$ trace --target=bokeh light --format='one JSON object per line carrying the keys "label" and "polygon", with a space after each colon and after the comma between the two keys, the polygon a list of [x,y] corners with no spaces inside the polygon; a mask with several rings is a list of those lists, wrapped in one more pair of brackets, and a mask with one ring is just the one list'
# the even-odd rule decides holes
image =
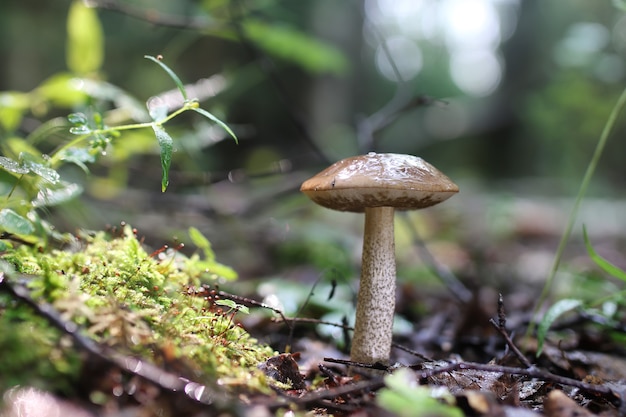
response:
{"label": "bokeh light", "polygon": [[[421,51],[417,43],[405,36],[395,36],[386,39],[384,47],[381,44],[376,51],[376,64],[379,71],[387,78],[393,81],[406,81],[415,77],[422,68],[423,60]],[[388,53],[393,62],[393,66],[388,57]]]}
{"label": "bokeh light", "polygon": [[429,50],[440,48],[445,48],[449,57],[449,74],[456,87],[466,95],[480,97],[487,96],[496,91],[503,77],[504,63],[499,54],[500,44],[513,33],[515,25],[519,0],[443,0],[439,1],[417,0],[368,0],[365,4],[366,15],[369,23],[380,35],[369,38],[379,41],[373,46],[376,50],[376,64],[379,71],[384,77],[394,81],[399,81],[381,45],[384,41],[403,81],[406,81],[418,75],[423,66],[428,65],[429,56],[423,56],[422,52],[426,47],[425,42],[430,44]]}
{"label": "bokeh light", "polygon": [[485,48],[484,49],[466,50],[458,50],[451,52],[450,61],[450,71],[453,80],[460,89],[467,94],[473,96],[486,96],[494,92],[500,83],[502,75],[502,69],[503,65],[496,55],[495,51]]}

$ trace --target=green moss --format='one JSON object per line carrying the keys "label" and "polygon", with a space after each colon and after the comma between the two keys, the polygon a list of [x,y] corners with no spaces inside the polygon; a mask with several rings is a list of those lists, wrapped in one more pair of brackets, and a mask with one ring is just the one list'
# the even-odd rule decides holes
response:
{"label": "green moss", "polygon": [[[215,276],[215,271],[207,271],[207,260],[195,256],[188,258],[175,251],[166,251],[152,257],[146,252],[130,227],[125,227],[121,236],[112,237],[103,232],[77,238],[73,250],[40,251],[25,245],[2,255],[16,270],[31,277],[28,283],[34,297],[53,304],[66,320],[71,320],[82,326],[88,336],[128,354],[137,355],[159,364],[170,361],[184,361],[186,368],[201,382],[216,382],[227,386],[241,384],[263,390],[269,386],[256,367],[275,353],[269,347],[261,345],[235,322],[235,311],[212,304],[206,292],[198,295],[196,290],[208,274]],[[17,384],[31,384],[37,379],[57,381],[53,387],[57,389],[59,378],[66,385],[80,372],[77,353],[66,347],[62,349],[59,344],[62,336],[28,310],[5,298],[0,300],[0,351],[5,352],[0,358],[0,376],[11,374],[15,377],[0,384],[0,389]],[[30,363],[48,362],[48,368],[27,374],[21,371]],[[49,357],[58,357],[58,361],[48,361]],[[27,354],[26,347],[33,347]]]}

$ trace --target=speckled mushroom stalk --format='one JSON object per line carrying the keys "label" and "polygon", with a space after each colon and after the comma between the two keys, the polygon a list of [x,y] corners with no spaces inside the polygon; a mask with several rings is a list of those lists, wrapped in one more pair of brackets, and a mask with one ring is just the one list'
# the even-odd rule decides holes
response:
{"label": "speckled mushroom stalk", "polygon": [[364,232],[361,279],[357,302],[355,326],[351,350],[351,361],[373,364],[377,362],[388,363],[391,349],[393,320],[395,305],[395,290],[396,272],[394,244],[394,211],[420,209],[437,204],[458,192],[458,186],[434,167],[418,157],[409,155],[368,153],[370,154],[347,158],[337,162],[303,183],[300,190],[318,204],[334,210],[357,212],[365,212],[365,228]]}
{"label": "speckled mushroom stalk", "polygon": [[394,207],[376,207],[365,209],[365,220],[362,259],[362,269],[356,309],[355,329],[351,348],[350,357],[352,361],[363,363],[388,363],[392,341],[392,330],[395,305],[396,273],[394,231]]}

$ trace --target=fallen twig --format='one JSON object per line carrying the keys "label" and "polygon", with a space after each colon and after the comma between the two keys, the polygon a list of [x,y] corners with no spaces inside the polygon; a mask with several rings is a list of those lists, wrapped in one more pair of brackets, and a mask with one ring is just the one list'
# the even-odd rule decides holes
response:
{"label": "fallen twig", "polygon": [[[277,400],[268,401],[264,405],[262,400],[254,404],[260,404],[274,410],[291,404],[302,407],[318,404],[323,400],[369,391],[374,391],[384,387],[384,382],[382,377],[377,377],[372,379],[360,381],[355,383],[349,384],[334,388],[312,392],[296,398],[287,395]],[[328,403],[323,406],[328,406]]]}
{"label": "fallen twig", "polygon": [[[562,385],[574,387],[591,394],[599,395],[608,401],[618,406],[622,406],[623,402],[622,395],[608,385],[603,385],[593,384],[578,380],[554,374],[531,365],[529,368],[520,368],[489,364],[483,364],[471,362],[457,362],[447,365],[438,367],[431,369],[423,369],[423,363],[409,366],[407,367],[416,371],[418,381],[424,384],[427,379],[439,374],[463,370],[473,370],[513,375],[525,376],[531,378],[536,378],[546,381]],[[384,365],[379,363],[373,364],[361,364],[346,360],[330,358],[324,358],[325,362],[336,363],[356,367],[367,367],[365,368],[389,372],[397,368]]]}
{"label": "fallen twig", "polygon": [[477,370],[481,371],[526,376],[532,378],[537,378],[562,385],[578,388],[587,392],[603,396],[608,400],[612,402],[616,402],[621,404],[622,399],[614,390],[605,385],[592,384],[578,380],[558,375],[552,373],[533,366],[529,368],[520,368],[497,365],[468,362],[457,362],[449,365],[427,370],[421,369],[422,364],[408,367],[418,371],[419,380],[424,380],[438,374],[462,370]]}

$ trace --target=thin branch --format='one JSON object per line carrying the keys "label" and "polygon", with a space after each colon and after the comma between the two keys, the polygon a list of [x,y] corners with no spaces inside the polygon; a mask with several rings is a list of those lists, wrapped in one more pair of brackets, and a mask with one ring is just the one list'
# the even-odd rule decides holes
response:
{"label": "thin branch", "polygon": [[372,364],[368,363],[357,362],[343,359],[331,358],[326,357],[323,361],[333,363],[344,365],[350,367],[357,368],[361,368],[371,370],[382,371],[388,373],[392,371],[393,367],[384,364],[380,362],[376,362]]}
{"label": "thin branch", "polygon": [[284,317],[280,320],[290,323],[307,323],[319,325],[327,325],[336,327],[341,328],[347,330],[353,330],[355,329],[351,326],[334,322],[332,322],[311,318],[288,317]]}
{"label": "thin branch", "polygon": [[216,292],[220,297],[232,300],[247,306],[252,306],[267,309],[279,315],[284,322],[288,323],[288,321],[281,310],[262,302],[260,302],[250,298],[229,293],[220,290]]}
{"label": "thin branch", "polygon": [[[555,374],[538,368],[532,365],[526,368],[520,368],[488,364],[483,364],[471,362],[456,362],[445,366],[424,370],[422,363],[413,365],[407,367],[414,370],[418,373],[418,381],[424,381],[438,374],[464,370],[473,370],[523,376],[534,378],[580,389],[586,392],[602,396],[612,403],[623,406],[624,402],[622,396],[608,385],[603,385],[593,384]],[[382,371],[390,372],[396,368],[379,363],[371,364],[363,364],[347,360],[330,358],[324,358],[324,362],[336,363],[354,367],[365,367]]]}
{"label": "thin branch", "polygon": [[527,368],[532,368],[533,366],[531,362],[527,358],[516,345],[511,338],[506,328],[506,316],[504,310],[504,304],[502,294],[499,294],[498,303],[498,323],[492,317],[489,321],[505,340],[508,346],[513,352],[520,362]]}
{"label": "thin branch", "polygon": [[435,360],[419,352],[401,345],[395,342],[392,342],[392,347],[393,347],[406,352],[426,362],[432,362]]}
{"label": "thin branch", "polygon": [[262,400],[256,404],[261,404],[273,410],[290,405],[295,405],[301,407],[318,404],[322,400],[340,397],[346,395],[364,392],[376,391],[384,386],[384,382],[382,377],[377,377],[372,379],[357,382],[353,384],[343,385],[339,387],[310,393],[297,398],[285,396],[278,400],[267,401],[264,405]]}
{"label": "thin branch", "polygon": [[396,62],[389,49],[385,40],[376,27],[370,25],[371,30],[380,45],[382,51],[388,61],[397,81],[397,86],[394,94],[390,100],[378,110],[372,114],[358,121],[357,126],[357,137],[359,148],[362,153],[369,151],[375,151],[374,138],[375,134],[397,120],[400,115],[415,108],[436,103],[440,103],[447,104],[443,101],[434,99],[425,95],[421,95],[415,96],[411,93],[406,81],[398,69]]}
{"label": "thin branch", "polygon": [[112,11],[118,13],[159,26],[185,30],[201,30],[206,31],[210,30],[223,29],[223,25],[206,17],[184,16],[178,16],[162,13],[154,9],[145,9],[131,6],[131,5],[114,0],[89,0],[88,5],[99,9]]}

